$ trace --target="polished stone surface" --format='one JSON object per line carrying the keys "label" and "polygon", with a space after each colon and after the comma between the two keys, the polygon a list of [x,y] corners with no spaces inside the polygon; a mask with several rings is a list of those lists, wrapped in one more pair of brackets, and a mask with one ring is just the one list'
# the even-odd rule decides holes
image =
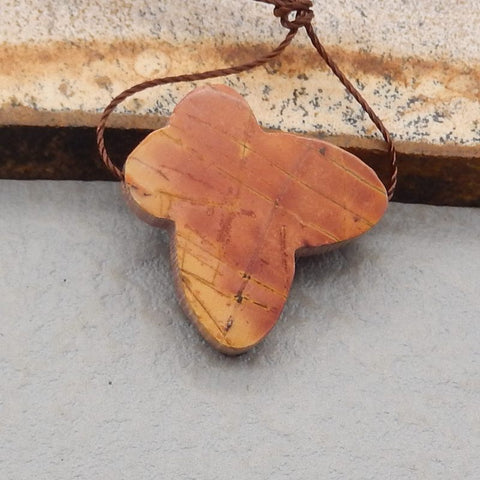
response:
{"label": "polished stone surface", "polygon": [[480,210],[392,204],[380,224],[360,239],[338,251],[299,261],[291,295],[280,321],[265,342],[246,355],[232,359],[219,354],[201,339],[176,304],[169,268],[167,235],[137,220],[126,207],[117,185],[105,183],[0,181],[0,189],[0,445],[0,477],[30,479],[160,478],[199,479],[247,478],[312,478],[479,479],[480,438],[480,296]]}
{"label": "polished stone surface", "polygon": [[287,300],[294,274],[296,254],[312,255],[338,247],[370,230],[383,216],[388,205],[387,192],[376,174],[358,158],[327,142],[281,132],[267,133],[261,129],[243,97],[227,86],[203,86],[190,93],[175,109],[167,126],[148,135],[130,155],[125,164],[125,190],[133,210],[149,223],[169,226],[172,234],[172,266],[179,299],[187,314],[205,338],[219,350],[233,355],[243,353],[259,343],[275,325]]}

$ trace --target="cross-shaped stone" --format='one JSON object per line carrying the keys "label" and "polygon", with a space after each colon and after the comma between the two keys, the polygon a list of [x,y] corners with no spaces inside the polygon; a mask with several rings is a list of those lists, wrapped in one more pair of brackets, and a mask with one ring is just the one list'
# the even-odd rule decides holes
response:
{"label": "cross-shaped stone", "polygon": [[316,139],[278,132],[268,133],[262,130],[243,97],[226,86],[204,86],[193,91],[178,104],[167,126],[150,134],[129,156],[125,165],[125,187],[134,209],[146,220],[153,224],[170,228],[172,235],[172,263],[177,290],[182,306],[206,339],[223,352],[230,354],[242,353],[261,341],[275,324],[283,308],[294,276],[295,256],[314,254],[342,244],[362,234],[378,222],[386,209],[388,201],[385,188],[373,171],[355,156],[333,145]]}

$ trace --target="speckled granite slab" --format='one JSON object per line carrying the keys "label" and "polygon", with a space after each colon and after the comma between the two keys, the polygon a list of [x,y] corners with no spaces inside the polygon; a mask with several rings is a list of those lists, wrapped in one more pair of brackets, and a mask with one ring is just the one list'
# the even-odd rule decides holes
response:
{"label": "speckled granite slab", "polygon": [[[0,57],[3,65],[0,80],[1,123],[69,125],[94,125],[100,110],[114,94],[135,83],[153,77],[200,70],[239,62],[269,48],[282,38],[284,31],[273,16],[271,7],[251,1],[242,2],[242,9],[235,0],[190,2],[133,0],[128,1],[86,0],[75,2],[55,2],[51,0],[9,0],[2,2],[0,21]],[[474,0],[433,2],[426,0],[400,2],[387,0],[381,3],[332,1],[315,3],[315,24],[320,36],[349,76],[353,79],[400,141],[479,147],[480,139],[480,41],[478,37],[480,10]],[[223,80],[245,95],[258,117],[265,126],[333,135],[366,136],[374,134],[374,127],[362,118],[357,106],[307,45],[303,34],[278,64]],[[168,115],[174,104],[192,85],[158,88],[127,102],[119,111],[130,115],[117,121],[117,125],[151,127],[157,120],[143,118],[147,114]]]}
{"label": "speckled granite slab", "polygon": [[[0,62],[3,67],[0,72],[0,128],[5,125],[60,126],[94,127],[101,111],[114,95],[131,85],[153,77],[191,72],[235,64],[267,51],[284,37],[285,31],[273,16],[271,6],[249,1],[245,2],[204,0],[194,2],[131,0],[79,0],[75,2],[55,2],[51,0],[4,0],[1,7],[0,24]],[[343,69],[367,98],[394,135],[404,163],[401,173],[399,194],[401,200],[464,205],[480,205],[480,42],[478,35],[480,12],[475,0],[431,2],[427,0],[369,2],[364,0],[355,3],[333,0],[329,2],[315,1],[315,25],[320,37]],[[221,80],[245,96],[261,124],[267,127],[317,134],[330,138],[340,146],[378,152],[383,146],[373,125],[313,51],[303,31],[280,60],[251,72]],[[163,124],[177,101],[194,86],[188,84],[152,89],[126,101],[111,121],[112,127],[153,129]],[[22,176],[25,166],[0,171],[0,176],[11,178],[61,178],[55,173],[49,175],[37,165],[35,172]],[[54,158],[57,153],[52,148],[43,157]],[[13,160],[18,152],[9,147]]]}

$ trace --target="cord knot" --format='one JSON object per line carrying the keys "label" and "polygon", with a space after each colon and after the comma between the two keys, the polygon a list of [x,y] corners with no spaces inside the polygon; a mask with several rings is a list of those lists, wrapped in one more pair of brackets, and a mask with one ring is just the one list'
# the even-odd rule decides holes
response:
{"label": "cord knot", "polygon": [[314,17],[314,13],[311,9],[313,5],[312,0],[268,0],[264,3],[268,3],[274,5],[274,15],[279,18],[283,27],[292,30],[297,30],[303,27],[310,25]]}

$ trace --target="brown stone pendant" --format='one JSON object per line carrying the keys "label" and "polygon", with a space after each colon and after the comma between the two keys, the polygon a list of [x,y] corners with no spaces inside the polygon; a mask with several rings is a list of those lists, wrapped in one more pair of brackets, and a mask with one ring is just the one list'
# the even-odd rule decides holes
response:
{"label": "brown stone pendant", "polygon": [[131,204],[140,216],[151,223],[171,229],[172,266],[180,302],[203,336],[215,347],[227,354],[238,354],[246,351],[262,340],[275,324],[284,306],[294,275],[296,255],[309,255],[337,246],[364,233],[377,223],[389,204],[385,188],[373,171],[355,156],[331,144],[319,140],[279,132],[267,133],[261,129],[243,97],[225,86],[204,86],[193,91],[178,104],[167,126],[150,134],[129,156],[124,167],[125,187]]}

